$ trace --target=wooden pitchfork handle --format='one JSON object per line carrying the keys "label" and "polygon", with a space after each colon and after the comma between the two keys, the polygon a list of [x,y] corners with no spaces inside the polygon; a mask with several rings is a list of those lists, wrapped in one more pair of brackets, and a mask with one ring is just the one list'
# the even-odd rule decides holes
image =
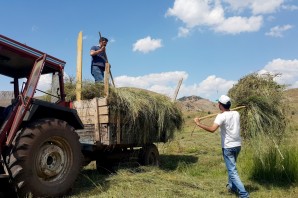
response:
{"label": "wooden pitchfork handle", "polygon": [[[109,74],[111,78],[113,86],[115,87],[115,85],[111,70],[111,68],[110,63],[109,66]],[[104,55],[107,63],[109,63],[109,62],[108,59],[106,52],[104,52]],[[101,36],[102,37],[100,32],[98,32],[100,37],[101,40]]]}
{"label": "wooden pitchfork handle", "polygon": [[[215,113],[213,114],[209,114],[211,115],[204,116],[198,119],[202,120],[212,117],[213,117],[219,114],[220,113]],[[240,106],[236,107],[231,109],[229,109],[233,111],[236,110],[242,109],[246,107],[247,106]],[[191,135],[191,137],[194,131],[197,126],[196,124],[192,131]]]}

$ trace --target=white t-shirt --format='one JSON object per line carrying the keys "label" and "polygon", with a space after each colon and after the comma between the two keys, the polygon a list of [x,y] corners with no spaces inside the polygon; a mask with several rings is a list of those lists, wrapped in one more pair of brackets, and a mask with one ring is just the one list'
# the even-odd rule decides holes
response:
{"label": "white t-shirt", "polygon": [[230,148],[234,147],[241,146],[240,126],[240,116],[238,112],[236,111],[225,111],[222,113],[218,114],[216,118],[215,119],[214,123],[218,124],[220,127],[221,138],[221,142],[222,148]]}

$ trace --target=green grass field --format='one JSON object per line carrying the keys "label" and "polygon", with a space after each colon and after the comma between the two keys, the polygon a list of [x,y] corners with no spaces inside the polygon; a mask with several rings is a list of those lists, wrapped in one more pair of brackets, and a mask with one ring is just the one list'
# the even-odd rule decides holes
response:
{"label": "green grass field", "polygon": [[[82,170],[75,184],[70,197],[111,197],[116,198],[120,197],[129,198],[133,197],[140,198],[157,197],[155,198],[174,197],[237,197],[227,192],[225,188],[227,180],[227,175],[221,152],[220,137],[218,131],[213,134],[211,134],[196,128],[192,135],[192,131],[194,127],[193,118],[200,115],[188,112],[184,114],[185,119],[185,123],[183,128],[172,141],[165,144],[158,144],[161,162],[159,168],[139,166],[135,164],[119,164],[119,167],[115,173],[105,174],[99,174],[94,163],[90,164]],[[268,179],[265,177],[254,177],[254,160],[252,147],[245,141],[237,163],[239,174],[251,197],[270,197],[274,198],[287,197],[298,197],[298,137],[298,105],[297,101],[291,104],[290,123],[292,124],[288,128],[287,136],[282,142],[279,148],[283,155],[289,152],[295,160],[290,162],[290,165],[293,170],[294,178],[289,174],[280,174],[285,176],[280,178],[278,172],[275,177],[272,171],[268,174],[274,177]],[[274,168],[283,172],[281,164],[277,163]],[[211,119],[204,121],[206,123],[214,121]],[[264,146],[268,143],[264,141]]]}

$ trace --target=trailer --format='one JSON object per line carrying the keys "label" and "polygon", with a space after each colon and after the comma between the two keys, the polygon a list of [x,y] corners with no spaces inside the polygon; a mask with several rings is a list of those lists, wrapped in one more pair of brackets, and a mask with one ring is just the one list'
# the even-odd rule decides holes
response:
{"label": "trailer", "polygon": [[121,117],[115,115],[110,109],[110,105],[106,96],[101,98],[96,98],[89,100],[73,101],[73,108],[76,109],[78,114],[84,125],[84,128],[76,131],[80,137],[80,141],[82,146],[82,151],[85,158],[85,165],[95,160],[98,171],[105,170],[112,170],[113,166],[119,162],[126,162],[130,160],[133,160],[141,165],[159,166],[159,152],[156,145],[154,143],[165,141],[162,137],[156,137],[152,136],[152,138],[145,137],[142,131],[132,134],[126,130],[124,125],[121,121]]}

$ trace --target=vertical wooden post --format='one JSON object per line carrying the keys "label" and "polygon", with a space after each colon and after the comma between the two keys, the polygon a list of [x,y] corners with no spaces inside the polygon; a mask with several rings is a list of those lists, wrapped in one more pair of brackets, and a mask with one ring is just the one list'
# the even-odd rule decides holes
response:
{"label": "vertical wooden post", "polygon": [[95,140],[100,142],[101,140],[100,127],[99,112],[98,99],[96,98],[93,99],[94,101],[95,115],[94,120],[95,128],[94,132],[95,130]]}
{"label": "vertical wooden post", "polygon": [[105,67],[104,82],[104,89],[105,97],[108,97],[109,93],[109,84],[110,70],[110,66],[108,62],[106,62]]}
{"label": "vertical wooden post", "polygon": [[172,100],[173,103],[176,99],[181,85],[183,80],[183,78],[181,78],[178,83],[173,97]]}
{"label": "vertical wooden post", "polygon": [[82,31],[80,31],[78,36],[77,43],[77,64],[76,81],[76,100],[80,101],[81,100],[82,84],[82,44],[83,46],[82,39]]}
{"label": "vertical wooden post", "polygon": [[116,128],[117,140],[117,144],[120,144],[121,142],[121,123],[120,116],[120,112],[117,113]]}

